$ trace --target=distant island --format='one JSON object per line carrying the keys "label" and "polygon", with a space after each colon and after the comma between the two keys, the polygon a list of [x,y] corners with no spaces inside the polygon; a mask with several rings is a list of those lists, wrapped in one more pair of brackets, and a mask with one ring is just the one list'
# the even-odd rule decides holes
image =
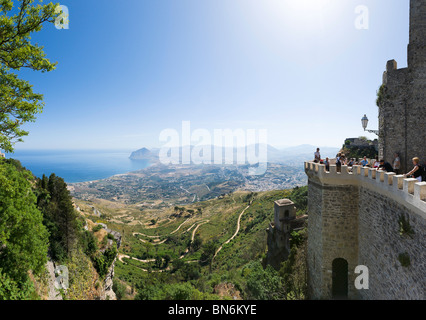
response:
{"label": "distant island", "polygon": [[143,160],[158,161],[158,150],[155,150],[156,152],[150,150],[144,147],[131,153],[129,159],[134,160]]}

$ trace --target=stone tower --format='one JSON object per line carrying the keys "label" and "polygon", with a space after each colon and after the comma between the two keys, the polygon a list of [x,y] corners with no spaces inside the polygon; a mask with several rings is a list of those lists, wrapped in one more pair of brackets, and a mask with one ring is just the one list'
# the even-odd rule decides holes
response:
{"label": "stone tower", "polygon": [[295,227],[296,219],[296,208],[293,202],[288,199],[274,201],[274,221],[273,226],[271,223],[267,231],[268,237],[267,241],[268,247],[268,251],[266,260],[268,264],[272,265],[275,269],[279,270],[281,262],[285,261],[288,257],[290,252],[290,239],[291,233]]}
{"label": "stone tower", "polygon": [[379,156],[392,164],[394,153],[398,152],[401,158],[402,172],[406,173],[413,167],[411,159],[418,156],[422,162],[426,162],[426,131],[421,129],[426,121],[426,8],[426,0],[410,0],[410,33],[408,49],[408,67],[399,69],[395,60],[388,61],[383,77],[382,95],[379,104]]}

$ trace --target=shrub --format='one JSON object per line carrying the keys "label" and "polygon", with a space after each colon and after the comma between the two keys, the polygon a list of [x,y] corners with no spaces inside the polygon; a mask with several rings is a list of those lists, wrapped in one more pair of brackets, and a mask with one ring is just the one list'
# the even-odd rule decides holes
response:
{"label": "shrub", "polygon": [[399,254],[398,259],[402,266],[405,267],[409,267],[411,263],[410,261],[410,257],[409,257],[408,253],[401,253],[403,254]]}

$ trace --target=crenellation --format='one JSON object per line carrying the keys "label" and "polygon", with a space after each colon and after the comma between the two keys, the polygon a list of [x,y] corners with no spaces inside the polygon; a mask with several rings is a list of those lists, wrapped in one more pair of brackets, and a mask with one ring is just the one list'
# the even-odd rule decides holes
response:
{"label": "crenellation", "polygon": [[414,186],[414,196],[415,198],[419,198],[421,200],[426,201],[426,182],[419,182],[421,183],[416,183]]}
{"label": "crenellation", "polygon": [[374,180],[376,179],[376,175],[377,169],[375,168],[369,168],[369,172],[368,176],[369,178]]}
{"label": "crenellation", "polygon": [[413,178],[407,178],[409,179],[404,179],[403,186],[403,191],[406,193],[415,195],[414,194],[414,186],[418,181],[417,179]]}
{"label": "crenellation", "polygon": [[[376,168],[357,166],[352,167],[352,171],[351,172],[347,166],[341,166],[341,172],[336,172],[336,165],[330,165],[330,171],[325,171],[325,165],[312,162],[305,162],[305,171],[308,176],[319,180],[324,184],[328,185],[333,184],[344,185],[342,184],[354,185],[358,185],[364,181],[369,181],[374,183],[373,187],[381,188],[387,191],[392,191],[395,196],[399,196],[403,198],[403,193],[414,195],[414,185],[419,184],[418,180],[411,178],[407,178],[403,175],[397,175],[393,172],[387,172],[379,170]],[[423,202],[423,206],[426,206],[425,200],[415,196],[415,200],[420,200]],[[402,194],[398,192],[402,190]]]}
{"label": "crenellation", "polygon": [[403,188],[403,181],[405,177],[403,176],[405,175],[395,175],[393,178],[393,185],[396,186],[397,189],[402,190]]}

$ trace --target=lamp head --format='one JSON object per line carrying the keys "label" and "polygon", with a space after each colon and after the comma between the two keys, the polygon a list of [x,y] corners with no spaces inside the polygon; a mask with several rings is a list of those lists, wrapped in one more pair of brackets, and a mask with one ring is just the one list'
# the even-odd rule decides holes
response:
{"label": "lamp head", "polygon": [[368,123],[369,120],[368,119],[366,115],[363,115],[365,116],[361,119],[363,130],[364,128],[364,132],[366,130]]}

